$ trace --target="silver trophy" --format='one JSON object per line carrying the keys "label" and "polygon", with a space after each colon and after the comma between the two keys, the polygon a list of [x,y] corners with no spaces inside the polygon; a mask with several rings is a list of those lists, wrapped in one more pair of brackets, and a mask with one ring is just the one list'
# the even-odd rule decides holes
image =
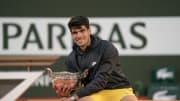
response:
{"label": "silver trophy", "polygon": [[79,82],[82,77],[81,73],[77,72],[78,73],[73,73],[65,71],[61,72],[53,72],[50,68],[46,68],[47,72],[49,76],[52,80],[53,85],[55,85],[65,87],[71,88],[70,92],[66,93],[61,93],[61,91],[59,95],[58,93],[58,96],[70,96],[71,93],[77,90],[80,86]]}

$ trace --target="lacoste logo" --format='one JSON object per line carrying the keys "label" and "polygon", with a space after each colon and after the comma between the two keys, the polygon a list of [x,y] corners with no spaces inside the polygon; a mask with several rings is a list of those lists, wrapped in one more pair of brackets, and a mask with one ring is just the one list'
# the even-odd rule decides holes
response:
{"label": "lacoste logo", "polygon": [[177,98],[177,96],[175,95],[168,95],[168,90],[162,90],[154,92],[153,96],[153,100],[176,100]]}
{"label": "lacoste logo", "polygon": [[163,68],[159,70],[158,70],[156,75],[158,79],[164,79],[173,78],[174,76],[173,72],[170,71],[169,72],[167,68]]}
{"label": "lacoste logo", "polygon": [[93,63],[92,61],[92,66],[95,66],[96,64],[95,60]]}

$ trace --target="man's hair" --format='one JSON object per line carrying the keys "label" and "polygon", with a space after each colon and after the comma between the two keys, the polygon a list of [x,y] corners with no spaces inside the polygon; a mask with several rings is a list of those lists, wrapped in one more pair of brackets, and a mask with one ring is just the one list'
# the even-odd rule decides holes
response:
{"label": "man's hair", "polygon": [[89,19],[87,17],[83,16],[73,16],[70,20],[68,24],[69,29],[71,30],[71,28],[75,27],[76,28],[77,27],[78,28],[83,25],[85,25],[88,29],[89,27]]}

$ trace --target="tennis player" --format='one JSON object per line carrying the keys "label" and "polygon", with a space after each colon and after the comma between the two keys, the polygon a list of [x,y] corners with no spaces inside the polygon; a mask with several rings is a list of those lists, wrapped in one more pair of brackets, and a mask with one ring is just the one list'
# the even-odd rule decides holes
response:
{"label": "tennis player", "polygon": [[[82,87],[74,93],[69,97],[62,97],[61,96],[60,101],[138,101],[137,98],[133,92],[132,85],[131,87],[130,83],[122,71],[119,59],[119,55],[117,50],[113,45],[113,44],[105,40],[102,40],[92,35],[91,34],[91,29],[89,24],[89,20],[87,17],[83,16],[73,16],[70,20],[68,24],[69,30],[70,30],[72,39],[74,43],[72,52],[69,54],[66,60],[67,70],[71,72],[83,72],[84,70],[88,70],[88,74],[86,78],[82,80],[84,86]],[[56,94],[65,92],[64,93],[68,92],[69,88],[67,87],[55,87],[56,89]],[[55,86],[57,85],[52,85]]]}

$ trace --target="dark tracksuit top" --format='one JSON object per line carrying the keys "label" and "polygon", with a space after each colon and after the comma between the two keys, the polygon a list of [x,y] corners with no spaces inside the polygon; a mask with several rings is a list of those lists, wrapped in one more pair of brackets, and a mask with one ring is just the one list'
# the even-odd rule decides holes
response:
{"label": "dark tracksuit top", "polygon": [[93,36],[91,36],[91,44],[85,51],[85,52],[80,51],[79,47],[76,45],[73,46],[73,50],[67,58],[65,63],[66,63],[69,72],[82,72],[86,69],[89,69],[88,75],[84,81],[85,86],[78,90],[76,93],[79,97],[84,97],[104,89],[112,89],[127,88],[131,87],[129,82],[123,73],[122,73],[120,65],[118,56],[118,52],[116,48],[109,42],[104,40],[101,40]]}

